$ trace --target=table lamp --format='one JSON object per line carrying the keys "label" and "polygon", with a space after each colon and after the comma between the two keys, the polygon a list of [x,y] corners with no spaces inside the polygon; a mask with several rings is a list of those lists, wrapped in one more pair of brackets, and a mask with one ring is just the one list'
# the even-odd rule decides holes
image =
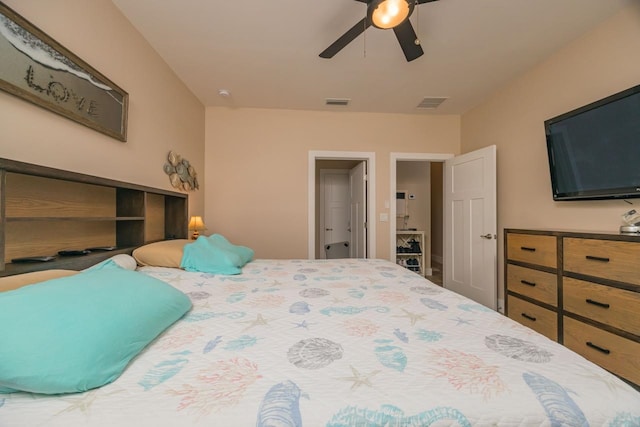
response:
{"label": "table lamp", "polygon": [[192,239],[195,239],[194,240],[198,238],[201,230],[206,230],[206,227],[203,221],[201,216],[191,216],[190,219],[188,226],[188,230],[192,231]]}

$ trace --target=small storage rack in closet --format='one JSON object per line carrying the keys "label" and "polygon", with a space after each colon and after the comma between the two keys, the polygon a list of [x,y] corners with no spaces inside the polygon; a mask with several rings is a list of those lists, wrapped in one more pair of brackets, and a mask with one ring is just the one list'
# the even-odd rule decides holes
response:
{"label": "small storage rack in closet", "polygon": [[414,230],[396,230],[396,263],[423,276],[425,275],[424,231]]}

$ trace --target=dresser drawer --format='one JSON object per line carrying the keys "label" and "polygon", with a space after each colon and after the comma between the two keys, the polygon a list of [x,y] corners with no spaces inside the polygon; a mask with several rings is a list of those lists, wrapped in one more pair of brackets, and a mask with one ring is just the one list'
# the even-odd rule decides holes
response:
{"label": "dresser drawer", "polygon": [[518,261],[554,268],[557,266],[557,245],[555,236],[522,234],[514,233],[509,233],[507,237],[507,249],[508,259]]}
{"label": "dresser drawer", "polygon": [[521,294],[556,307],[557,305],[557,276],[554,274],[518,266],[509,264],[507,266],[507,290]]}
{"label": "dresser drawer", "polygon": [[509,295],[507,303],[508,317],[518,322],[557,342],[557,313],[537,305],[528,302],[516,297]]}
{"label": "dresser drawer", "polygon": [[626,331],[640,336],[640,293],[605,286],[571,278],[565,277],[563,283],[564,310]]}
{"label": "dresser drawer", "polygon": [[564,321],[564,345],[595,363],[612,372],[635,383],[640,385],[640,343],[632,341],[565,316]]}
{"label": "dresser drawer", "polygon": [[602,278],[640,285],[640,243],[576,238],[564,238],[564,256],[563,267],[567,271]]}

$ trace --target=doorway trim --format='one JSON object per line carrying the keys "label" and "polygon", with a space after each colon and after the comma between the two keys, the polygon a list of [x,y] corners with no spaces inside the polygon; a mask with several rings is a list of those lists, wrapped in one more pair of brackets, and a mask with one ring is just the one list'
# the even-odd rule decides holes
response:
{"label": "doorway trim", "polygon": [[376,193],[375,178],[376,174],[375,161],[375,152],[326,151],[309,151],[308,160],[308,259],[315,259],[315,252],[316,240],[315,236],[316,228],[316,217],[315,213],[316,209],[316,188],[315,169],[317,160],[361,160],[367,162],[367,239],[367,258],[376,258],[376,223],[375,219]]}
{"label": "doorway trim", "polygon": [[390,152],[390,180],[389,207],[390,211],[389,218],[389,260],[394,263],[396,262],[396,205],[395,201],[396,197],[397,175],[397,163],[400,161],[418,161],[443,162],[448,159],[455,157],[455,154],[443,153],[414,153]]}

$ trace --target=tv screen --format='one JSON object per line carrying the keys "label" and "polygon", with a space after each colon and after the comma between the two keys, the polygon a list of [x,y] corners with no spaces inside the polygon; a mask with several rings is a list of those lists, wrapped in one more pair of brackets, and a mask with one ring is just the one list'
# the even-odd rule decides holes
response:
{"label": "tv screen", "polygon": [[606,199],[640,197],[640,85],[551,119],[544,122],[551,179],[554,200]]}

